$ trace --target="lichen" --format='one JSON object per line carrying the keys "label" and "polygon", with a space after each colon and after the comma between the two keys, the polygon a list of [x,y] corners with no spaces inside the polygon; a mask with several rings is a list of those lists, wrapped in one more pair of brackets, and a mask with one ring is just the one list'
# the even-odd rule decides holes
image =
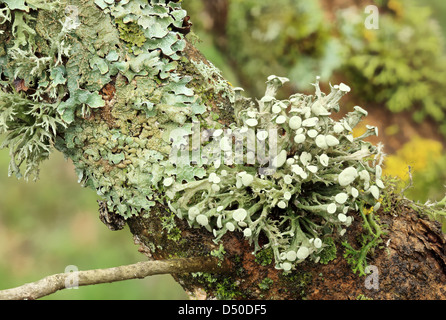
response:
{"label": "lichen", "polygon": [[[381,154],[379,150],[362,139],[377,132],[373,126],[361,137],[353,138],[351,131],[367,113],[359,106],[340,121],[335,121],[330,118],[331,113],[339,109],[338,101],[350,89],[345,85],[333,86],[330,95],[324,95],[316,82],[316,96],[294,95],[287,100],[281,101],[274,97],[278,89],[287,79],[273,76],[268,79],[266,95],[256,103],[237,95],[233,105],[237,121],[226,130],[213,130],[214,140],[206,146],[208,151],[202,154],[197,166],[206,167],[206,176],[191,182],[176,181],[169,185],[170,208],[182,219],[187,219],[192,226],[204,227],[213,232],[217,242],[227,232],[240,231],[254,246],[256,252],[262,248],[272,248],[277,268],[289,271],[297,264],[308,259],[319,262],[322,253],[328,246],[331,253],[323,256],[325,261],[333,259],[333,246],[320,239],[342,236],[354,217],[347,214],[352,210],[357,210],[365,203],[378,210],[380,190],[384,186],[381,180]],[[231,157],[230,164],[225,163],[224,150],[234,157],[231,141],[238,138],[237,134],[249,132],[249,128],[256,128],[257,144],[273,141],[266,138],[276,132],[281,132],[276,139],[277,153],[257,155],[257,161],[248,164]],[[259,236],[266,236],[269,242],[260,246]],[[241,154],[248,156],[250,145],[243,147]],[[212,152],[219,149],[223,151],[216,156]],[[241,106],[247,101],[248,107]],[[270,143],[267,148],[274,147]]]}
{"label": "lichen", "polygon": [[354,273],[359,272],[360,277],[366,275],[365,271],[367,266],[367,258],[369,253],[375,250],[378,245],[382,242],[382,236],[384,232],[379,222],[379,218],[375,217],[374,211],[372,207],[368,208],[362,204],[359,210],[359,212],[362,218],[364,232],[358,235],[358,241],[360,244],[360,248],[356,249],[348,242],[344,240],[343,245],[345,248],[344,257],[351,266]]}
{"label": "lichen", "polygon": [[[44,8],[31,7],[28,14],[5,5],[5,23],[14,17],[17,25],[15,36],[6,46],[5,54],[1,57],[7,61],[1,72],[6,81],[2,82],[2,131],[9,132],[3,145],[11,148],[11,173],[19,174],[20,162],[30,162],[24,176],[36,173],[41,160],[47,158],[53,144],[75,163],[80,182],[95,189],[106,201],[110,212],[115,212],[127,218],[142,211],[148,212],[164,187],[160,182],[163,175],[178,172],[169,162],[158,163],[170,153],[169,133],[179,125],[184,125],[187,119],[206,110],[200,98],[188,86],[193,78],[176,72],[179,55],[186,45],[182,34],[169,30],[171,26],[180,26],[186,13],[175,2],[151,4],[139,1],[124,1],[112,5],[99,1],[84,3],[74,1],[69,4],[77,13],[76,17],[66,15],[67,6],[54,2],[54,10],[49,11]],[[144,34],[144,43],[141,36],[131,47],[129,35],[138,35],[138,31]],[[201,170],[184,175],[187,180],[202,175]],[[115,92],[108,97],[104,89],[110,85]],[[103,123],[104,113],[104,107],[108,108],[107,123]],[[16,121],[20,118],[26,121]]]}
{"label": "lichen", "polygon": [[[272,76],[267,79],[265,96],[258,100],[243,97],[241,88],[233,88],[211,64],[184,61],[182,57],[186,44],[183,34],[174,30],[181,29],[186,13],[178,3],[170,1],[123,0],[118,3],[100,0],[86,2],[78,0],[71,4],[79,8],[78,16],[67,16],[64,5],[55,5],[54,10],[30,7],[29,13],[9,8],[13,16],[21,17],[23,31],[18,32],[5,46],[6,67],[1,70],[2,87],[0,98],[8,102],[1,105],[0,128],[9,134],[6,142],[12,151],[12,171],[17,174],[20,162],[32,163],[25,175],[36,171],[39,162],[48,155],[53,144],[74,162],[80,183],[93,189],[102,197],[108,210],[126,219],[143,214],[146,218],[157,203],[169,208],[179,219],[186,220],[191,228],[204,228],[213,233],[217,244],[227,232],[238,232],[254,246],[254,253],[271,249],[276,268],[289,272],[303,261],[324,262],[333,258],[331,239],[342,237],[354,219],[365,205],[378,210],[380,191],[384,186],[381,180],[381,148],[364,141],[365,137],[378,133],[371,126],[363,136],[354,138],[351,131],[368,112],[358,107],[337,122],[329,116],[339,110],[339,100],[351,89],[345,84],[332,86],[329,94],[322,93],[316,81],[314,95],[294,94],[284,101],[276,98],[279,88],[289,80],[283,77]],[[165,217],[164,228],[171,237],[178,239],[178,233],[169,219]],[[124,23],[135,34],[143,33],[145,39],[130,39],[122,33]],[[237,290],[232,283],[219,283],[222,298],[232,296],[223,292]],[[234,118],[230,125],[213,116],[221,111],[226,122]],[[225,103],[216,104],[211,97],[223,97]],[[36,33],[29,30],[31,23],[36,23]],[[29,149],[34,143],[42,149]],[[194,68],[193,75],[183,71]],[[200,130],[200,124],[206,124],[206,129]]]}

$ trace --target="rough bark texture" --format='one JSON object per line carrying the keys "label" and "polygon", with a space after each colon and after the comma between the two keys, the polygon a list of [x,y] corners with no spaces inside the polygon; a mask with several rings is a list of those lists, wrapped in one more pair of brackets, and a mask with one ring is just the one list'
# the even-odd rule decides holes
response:
{"label": "rough bark texture", "polygon": [[[222,240],[225,249],[224,262],[230,265],[233,273],[225,275],[175,275],[174,277],[193,298],[202,299],[270,299],[351,300],[362,299],[387,300],[398,300],[402,299],[419,300],[446,299],[446,240],[439,223],[430,220],[420,212],[413,209],[410,202],[393,196],[393,201],[389,204],[388,213],[380,212],[381,223],[385,226],[385,234],[380,245],[368,259],[368,265],[377,267],[374,280],[354,273],[344,256],[344,247],[337,242],[337,258],[327,264],[302,263],[298,269],[288,274],[274,268],[274,264],[259,265],[261,259],[252,254],[253,247],[237,233],[231,233],[224,236]],[[173,256],[187,256],[207,255],[219,248],[212,240],[212,234],[202,229],[191,229],[184,221],[175,219],[175,223],[181,236],[179,241],[170,240],[169,232],[163,229],[161,219],[166,213],[159,207],[156,214],[149,219],[133,218],[127,222],[141,251],[153,259],[163,259]],[[360,222],[355,222],[348,230],[346,236],[349,242],[358,247],[362,246],[357,239],[363,231]],[[366,281],[372,281],[372,286],[366,286]]]}

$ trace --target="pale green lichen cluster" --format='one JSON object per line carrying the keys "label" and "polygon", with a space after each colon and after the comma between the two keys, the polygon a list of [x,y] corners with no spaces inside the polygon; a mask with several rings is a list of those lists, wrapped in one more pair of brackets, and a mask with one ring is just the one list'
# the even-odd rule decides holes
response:
{"label": "pale green lichen cluster", "polygon": [[[177,2],[168,1],[120,0],[70,1],[70,11],[62,0],[38,2],[54,6],[53,11],[36,5],[37,1],[22,1],[28,10],[12,9],[9,1],[0,0],[0,9],[4,17],[0,59],[3,63],[0,76],[1,82],[0,128],[7,133],[6,145],[11,148],[12,172],[18,174],[21,161],[29,164],[26,175],[36,171],[39,161],[47,157],[53,144],[74,162],[81,183],[94,189],[105,200],[108,210],[127,218],[142,214],[150,215],[150,210],[157,202],[169,207],[179,218],[187,220],[192,227],[203,227],[214,233],[216,243],[228,232],[239,232],[255,245],[255,250],[272,249],[277,267],[287,271],[304,260],[320,261],[326,249],[332,250],[332,239],[343,234],[353,219],[352,212],[366,206],[378,208],[381,187],[381,151],[362,139],[377,132],[372,126],[363,137],[353,137],[351,131],[367,113],[358,107],[339,121],[332,120],[331,113],[339,110],[338,102],[349,89],[346,85],[333,86],[329,95],[322,93],[317,82],[315,96],[296,94],[285,100],[276,100],[277,90],[289,79],[273,76],[268,79],[266,94],[259,100],[243,98],[240,88],[232,88],[212,65],[188,60],[181,55],[186,46],[183,34],[175,30],[181,27],[186,13]],[[253,164],[244,158],[231,164],[225,161],[225,155],[233,149],[231,134],[255,131],[254,143],[264,145],[266,150],[278,149],[273,157],[258,154]],[[196,122],[214,130],[204,131],[213,135],[201,146],[202,155],[193,162],[175,162],[175,151],[185,154],[194,153],[197,146],[190,147],[188,138],[196,131]],[[233,110],[234,123],[225,127],[212,119],[214,105],[204,97],[224,97],[217,106],[222,110]],[[239,151],[251,158],[249,146],[243,145]],[[223,150],[218,159],[207,151]],[[270,139],[271,132],[277,132],[276,142]]]}
{"label": "pale green lichen cluster", "polygon": [[[48,1],[2,1],[0,3],[3,19],[0,23],[5,30],[1,33],[0,58],[1,91],[0,95],[1,121],[0,132],[7,135],[1,147],[9,147],[11,156],[10,173],[22,177],[21,164],[25,165],[24,177],[37,176],[39,163],[47,158],[57,135],[63,132],[69,123],[73,122],[76,111],[86,115],[91,109],[104,106],[104,102],[98,92],[113,74],[118,73],[117,69],[105,74],[90,66],[95,59],[105,55],[104,51],[115,44],[105,38],[105,33],[112,32],[113,28],[93,13],[81,24],[70,15],[69,6],[62,0]],[[95,39],[89,43],[80,41],[80,35],[95,35]],[[92,48],[96,45],[98,50]],[[102,32],[104,37],[99,36]]]}
{"label": "pale green lichen cluster", "polygon": [[[109,209],[127,217],[153,206],[153,192],[163,174],[163,167],[157,163],[169,154],[169,133],[172,129],[185,124],[186,120],[205,111],[206,107],[190,87],[192,77],[178,74],[180,55],[186,44],[183,35],[173,29],[181,26],[186,13],[178,4],[171,2],[124,1],[116,2],[42,1],[38,7],[35,1],[24,1],[19,7],[17,2],[0,1],[3,27],[0,51],[2,89],[0,93],[1,105],[0,129],[7,134],[2,146],[11,148],[10,173],[21,177],[21,164],[26,164],[24,178],[36,175],[40,161],[47,158],[54,144],[74,161],[80,182],[93,187],[108,200]],[[124,32],[124,25],[139,29],[145,41],[132,44],[132,34]],[[97,119],[101,107],[112,108],[107,124],[91,120]],[[108,98],[103,88],[110,83],[115,89]],[[185,175],[188,180],[200,172]]]}
{"label": "pale green lichen cluster", "polygon": [[[234,151],[231,142],[235,132],[248,132],[250,128],[255,130],[257,143],[269,142],[268,133],[274,130],[280,133],[277,139],[277,155],[273,158],[267,158],[252,165],[243,164],[227,165],[224,152],[217,158],[205,154],[206,175],[201,179],[187,183],[170,178],[165,178],[166,194],[171,197],[170,207],[180,218],[187,219],[192,226],[204,227],[213,232],[217,242],[228,232],[239,231],[255,245],[255,251],[269,247],[273,250],[277,267],[287,271],[306,259],[318,262],[329,238],[342,236],[355,218],[350,214],[365,205],[376,210],[380,207],[380,189],[385,188],[381,178],[381,167],[382,155],[379,149],[362,139],[377,133],[375,127],[368,127],[368,131],[361,137],[353,137],[352,130],[368,113],[358,106],[340,121],[335,121],[329,116],[339,110],[338,100],[351,89],[344,84],[333,86],[330,94],[324,95],[316,82],[316,94],[312,96],[297,94],[286,100],[277,100],[275,96],[277,89],[288,79],[273,76],[268,79],[266,95],[256,102],[238,95],[233,105],[238,121],[225,130],[214,130],[213,142],[226,152]],[[245,156],[249,153],[248,147],[244,146]]]}

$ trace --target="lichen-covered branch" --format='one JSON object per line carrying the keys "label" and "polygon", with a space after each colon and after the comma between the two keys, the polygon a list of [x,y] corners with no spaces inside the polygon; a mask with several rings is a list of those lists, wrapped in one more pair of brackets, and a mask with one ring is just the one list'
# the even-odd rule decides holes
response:
{"label": "lichen-covered branch", "polygon": [[100,284],[135,279],[142,279],[146,277],[154,275],[199,272],[221,273],[228,270],[218,264],[218,259],[212,258],[200,258],[178,259],[155,261],[146,261],[128,265],[104,269],[98,269],[56,274],[44,278],[38,281],[26,284],[19,287],[4,290],[0,290],[0,300],[35,300],[67,288]]}
{"label": "lichen-covered branch", "polygon": [[[142,214],[148,217],[156,203],[164,205],[180,219],[186,219],[192,227],[205,227],[218,241],[228,232],[241,232],[257,249],[272,247],[277,267],[288,271],[307,258],[318,262],[325,247],[322,240],[337,236],[352,223],[348,212],[356,209],[363,203],[378,209],[380,191],[384,186],[381,180],[381,150],[362,140],[367,136],[354,138],[351,131],[368,113],[359,107],[338,122],[329,117],[339,110],[339,100],[351,90],[346,84],[334,85],[328,95],[320,91],[318,79],[315,84],[315,95],[294,94],[285,100],[277,99],[277,92],[289,79],[272,75],[267,79],[265,95],[259,100],[243,97],[241,88],[233,88],[210,62],[188,56],[188,42],[183,38],[188,26],[187,14],[177,2],[145,2],[131,0],[114,3],[97,0],[86,3],[52,1],[54,11],[30,7],[30,15],[7,7],[12,15],[19,14],[24,28],[35,25],[37,32],[25,32],[20,40],[12,33],[4,48],[6,63],[4,87],[0,96],[2,100],[2,130],[8,133],[5,143],[11,149],[11,172],[20,175],[19,161],[31,166],[25,173],[27,177],[54,145],[74,162],[81,183],[94,189],[103,199],[105,209],[126,219]],[[56,24],[50,28],[43,25],[53,20]],[[265,234],[268,241],[262,245],[259,241]],[[218,121],[225,112],[232,116]],[[375,134],[375,128],[369,128],[367,134]],[[37,63],[25,64],[28,59]]]}
{"label": "lichen-covered branch", "polygon": [[[327,270],[341,260],[346,247],[359,255],[347,260],[363,275],[370,255],[383,242],[379,214],[386,191],[382,170],[382,148],[364,140],[368,136],[377,134],[376,128],[370,126],[364,136],[354,137],[352,131],[368,113],[358,106],[339,120],[332,119],[332,114],[339,111],[342,97],[351,90],[346,84],[332,85],[328,93],[323,93],[315,76],[314,95],[294,94],[286,99],[279,99],[276,94],[289,79],[273,75],[266,79],[264,96],[258,99],[244,97],[242,88],[235,88],[222,77],[220,71],[202,56],[185,37],[190,27],[190,20],[178,1],[122,0],[118,2],[101,0],[19,1],[21,7],[11,6],[10,1],[0,0],[0,8],[4,18],[0,23],[0,103],[0,131],[8,135],[3,145],[11,149],[11,173],[21,175],[21,163],[26,164],[25,177],[34,175],[40,161],[46,158],[53,146],[74,162],[80,184],[94,190],[101,198],[101,217],[113,230],[121,229],[125,221],[146,255],[155,260],[214,256],[231,267],[232,274],[211,275],[203,270],[191,274],[174,276],[190,294],[210,298],[243,298],[276,297],[280,286],[286,289],[286,297],[301,298],[307,296],[303,289],[296,293],[296,283],[311,282],[301,270]],[[273,277],[276,291],[262,292],[257,285],[266,277]],[[366,231],[358,248],[355,239]]]}

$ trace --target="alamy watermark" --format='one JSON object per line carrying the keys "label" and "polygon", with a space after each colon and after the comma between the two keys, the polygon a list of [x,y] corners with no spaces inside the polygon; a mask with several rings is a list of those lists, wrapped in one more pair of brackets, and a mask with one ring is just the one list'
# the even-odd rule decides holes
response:
{"label": "alamy watermark", "polygon": [[70,274],[66,277],[65,282],[65,288],[68,289],[78,289],[79,287],[79,277],[78,273],[79,271],[76,265],[68,265],[65,269],[65,271],[64,272]]}
{"label": "alamy watermark", "polygon": [[379,29],[379,10],[377,6],[373,5],[367,5],[365,9],[364,13],[368,15],[365,20],[364,25],[366,29],[371,30],[375,30]]}
{"label": "alamy watermark", "polygon": [[365,284],[366,289],[371,290],[379,290],[379,271],[377,266],[372,265],[368,265],[365,269],[365,274],[369,274],[365,279],[364,286]]}

